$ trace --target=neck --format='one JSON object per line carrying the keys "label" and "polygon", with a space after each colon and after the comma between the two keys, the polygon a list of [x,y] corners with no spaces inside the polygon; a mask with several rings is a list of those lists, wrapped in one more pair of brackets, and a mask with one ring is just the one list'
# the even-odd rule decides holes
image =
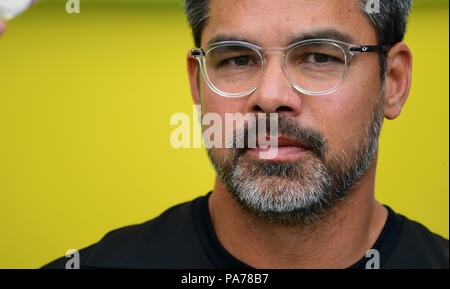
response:
{"label": "neck", "polygon": [[218,239],[228,252],[241,261],[255,268],[346,268],[357,262],[375,243],[382,230],[387,218],[387,210],[374,199],[374,188],[376,164],[376,155],[371,166],[358,184],[354,186],[346,199],[335,204],[325,215],[309,225],[296,225],[284,226],[267,222],[240,207],[237,201],[216,177],[214,190],[209,199],[209,209],[213,226]]}

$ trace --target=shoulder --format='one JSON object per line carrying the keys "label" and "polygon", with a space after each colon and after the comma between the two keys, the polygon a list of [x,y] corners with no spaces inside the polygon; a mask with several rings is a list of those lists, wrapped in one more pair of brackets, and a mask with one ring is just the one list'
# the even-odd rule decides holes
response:
{"label": "shoulder", "polygon": [[402,220],[402,224],[398,239],[394,249],[388,259],[386,268],[449,268],[449,240],[444,238],[441,236],[432,232],[423,225],[415,221],[409,219],[403,215],[399,215]]}
{"label": "shoulder", "polygon": [[[80,268],[170,268],[197,267],[201,268],[208,267],[209,260],[204,253],[194,225],[192,214],[192,205],[195,200],[171,207],[156,218],[140,224],[123,227],[109,232],[98,242],[80,250]],[[68,258],[62,257],[44,266],[43,269],[54,268],[64,268]]]}

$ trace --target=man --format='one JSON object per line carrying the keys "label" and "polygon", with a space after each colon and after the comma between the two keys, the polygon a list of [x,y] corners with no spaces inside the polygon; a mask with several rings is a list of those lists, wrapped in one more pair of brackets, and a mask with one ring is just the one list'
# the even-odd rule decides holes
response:
{"label": "man", "polygon": [[[374,197],[374,184],[377,160],[378,140],[384,117],[394,119],[399,115],[407,98],[411,83],[412,55],[406,44],[402,42],[411,2],[407,0],[380,1],[380,13],[369,13],[363,0],[290,0],[280,1],[258,0],[185,0],[185,8],[198,49],[188,52],[187,63],[193,101],[200,106],[202,115],[217,113],[223,121],[227,113],[263,116],[275,113],[278,125],[277,146],[232,148],[224,147],[226,143],[236,143],[238,135],[250,137],[251,122],[236,128],[233,139],[222,139],[222,145],[206,149],[217,174],[214,190],[207,195],[169,209],[158,217],[143,224],[125,227],[108,233],[101,241],[80,251],[81,268],[412,268],[448,268],[448,241],[376,201]],[[60,258],[43,268],[64,268],[68,258]],[[261,152],[272,152],[272,157],[261,157]]]}

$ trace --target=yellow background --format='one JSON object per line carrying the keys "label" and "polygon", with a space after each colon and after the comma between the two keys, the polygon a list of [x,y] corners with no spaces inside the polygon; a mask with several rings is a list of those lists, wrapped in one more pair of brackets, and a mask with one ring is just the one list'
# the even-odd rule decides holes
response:
{"label": "yellow background", "polygon": [[[69,248],[79,249],[97,241],[108,231],[126,225],[143,222],[156,216],[169,207],[207,193],[213,187],[214,173],[203,149],[173,149],[169,144],[170,133],[176,127],[169,125],[170,116],[178,111],[193,114],[185,65],[185,55],[193,43],[181,6],[148,5],[94,4],[81,0],[81,14],[66,15],[63,3],[42,2],[8,24],[7,31],[0,39],[0,268],[36,268],[64,254]],[[431,230],[448,238],[449,224],[449,44],[448,4],[434,8],[417,8],[411,14],[406,41],[414,55],[412,90],[403,112],[397,120],[385,122],[380,145],[378,172],[376,182],[376,197],[396,211],[422,223]]]}

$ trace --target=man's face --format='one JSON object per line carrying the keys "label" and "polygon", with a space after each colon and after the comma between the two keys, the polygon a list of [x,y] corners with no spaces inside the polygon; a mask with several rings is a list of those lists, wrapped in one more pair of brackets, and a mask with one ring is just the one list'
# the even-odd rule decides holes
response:
{"label": "man's face", "polygon": [[[208,88],[204,80],[200,78],[199,91],[202,114],[213,112],[218,113],[225,124],[225,113],[269,113],[276,112],[281,115],[279,132],[309,144],[312,140],[322,142],[323,156],[313,150],[295,151],[278,160],[262,160],[248,150],[237,150],[222,148],[213,148],[207,151],[222,182],[244,207],[258,214],[286,223],[311,221],[337,199],[344,197],[352,185],[357,182],[370,164],[376,150],[379,130],[382,122],[382,103],[380,99],[381,82],[379,74],[379,57],[377,53],[366,53],[354,56],[344,84],[336,91],[328,95],[315,96],[303,94],[294,89],[287,78],[281,65],[282,56],[278,54],[266,54],[267,64],[261,84],[252,94],[238,98],[229,98],[216,94]],[[218,35],[237,40],[245,39],[261,47],[286,47],[290,40],[308,34],[332,30],[351,36],[353,44],[377,45],[375,30],[364,16],[358,0],[285,0],[281,1],[265,0],[212,0],[209,11],[210,16],[202,34],[202,48]]]}

